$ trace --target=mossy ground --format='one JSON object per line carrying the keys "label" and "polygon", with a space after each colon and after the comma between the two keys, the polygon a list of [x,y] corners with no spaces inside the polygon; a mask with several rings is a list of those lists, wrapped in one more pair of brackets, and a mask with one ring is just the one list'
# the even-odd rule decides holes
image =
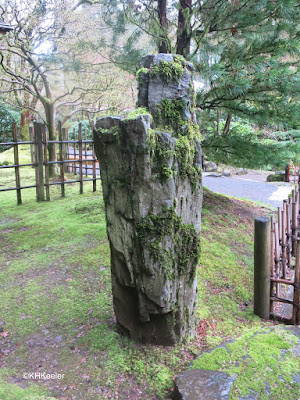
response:
{"label": "mossy ground", "polygon": [[280,327],[273,327],[271,328],[266,328],[258,332],[254,329],[253,331],[250,330],[235,341],[224,346],[219,347],[210,352],[204,354],[194,361],[191,368],[196,369],[217,370],[229,373],[230,375],[234,374],[236,378],[230,393],[229,400],[237,400],[242,397],[253,396],[250,398],[257,398],[261,400],[299,400],[300,384],[294,378],[300,371],[300,359],[296,356],[297,352],[291,350],[295,345],[299,345],[299,338],[296,337],[291,330]]}
{"label": "mossy ground", "polygon": [[[0,197],[0,241],[2,250],[0,256],[0,327],[5,335],[0,337],[0,400],[40,400],[49,398],[70,399],[161,399],[170,397],[173,376],[184,370],[199,353],[229,338],[241,336],[245,332],[260,329],[264,324],[252,313],[253,263],[253,217],[267,212],[257,206],[215,195],[205,190],[202,229],[201,261],[198,271],[199,290],[197,335],[192,343],[172,348],[140,345],[118,335],[116,331],[112,305],[110,273],[110,253],[106,233],[104,208],[101,190],[93,194],[90,181],[83,186],[85,194],[79,195],[78,183],[66,186],[66,198],[60,200],[60,187],[51,187],[51,202],[36,203],[34,188],[22,191],[23,205],[16,206],[16,192],[1,192]],[[35,371],[66,374],[62,381],[27,381],[22,379],[23,373]],[[0,186],[5,187],[14,185],[13,170],[0,170]],[[23,168],[21,172],[21,182],[33,182],[34,168]],[[0,154],[0,160],[9,156]]]}

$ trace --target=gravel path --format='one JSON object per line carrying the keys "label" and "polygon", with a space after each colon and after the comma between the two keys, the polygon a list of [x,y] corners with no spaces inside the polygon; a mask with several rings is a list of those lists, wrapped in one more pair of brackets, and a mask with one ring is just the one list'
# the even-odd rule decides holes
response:
{"label": "gravel path", "polygon": [[219,177],[209,176],[209,173],[204,173],[203,182],[204,186],[214,192],[231,196],[255,201],[259,201],[265,204],[275,207],[282,206],[282,201],[288,198],[289,193],[293,190],[291,184],[279,183],[266,183],[244,177]]}

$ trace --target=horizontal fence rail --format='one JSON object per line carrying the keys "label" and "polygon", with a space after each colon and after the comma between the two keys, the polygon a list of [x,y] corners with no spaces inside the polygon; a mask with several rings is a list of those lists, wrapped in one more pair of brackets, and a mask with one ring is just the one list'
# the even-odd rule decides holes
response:
{"label": "horizontal fence rail", "polygon": [[[13,124],[13,142],[1,143],[0,146],[13,146],[14,150],[14,163],[10,165],[1,165],[0,169],[14,168],[16,186],[0,189],[0,192],[15,190],[17,194],[17,203],[22,204],[21,190],[36,187],[36,197],[37,201],[50,200],[50,187],[54,185],[60,185],[61,189],[61,196],[65,198],[65,184],[79,183],[79,193],[83,194],[83,183],[89,181],[93,182],[93,192],[95,192],[97,187],[96,183],[100,178],[99,164],[95,155],[93,140],[87,140],[87,134],[85,130],[83,139],[81,123],[79,124],[78,137],[76,140],[76,133],[74,128],[74,139],[70,140],[66,129],[62,127],[60,121],[58,124],[58,140],[49,140],[46,128],[44,124],[36,123],[30,130],[30,141],[18,141],[16,124]],[[35,184],[29,185],[21,185],[20,168],[29,166],[35,167]],[[19,159],[19,145],[30,144],[32,162],[20,164]],[[48,144],[58,147],[58,155],[56,161],[49,161],[48,152]],[[56,165],[59,167],[58,181],[50,182],[49,166]],[[76,179],[70,179],[70,174],[73,174]],[[65,173],[69,174],[67,180]]]}

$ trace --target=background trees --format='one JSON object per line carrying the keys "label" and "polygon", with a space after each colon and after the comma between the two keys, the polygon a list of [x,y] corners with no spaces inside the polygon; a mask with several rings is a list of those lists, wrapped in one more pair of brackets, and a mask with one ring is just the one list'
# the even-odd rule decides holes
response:
{"label": "background trees", "polygon": [[[127,105],[130,98],[127,93],[127,100],[122,104],[124,97],[117,94],[130,90],[130,80],[119,77],[116,68],[104,57],[93,49],[93,37],[98,38],[102,29],[99,23],[99,13],[90,20],[88,12],[84,15],[80,9],[72,10],[72,2],[62,0],[32,1],[26,0],[21,3],[16,0],[1,4],[2,17],[15,29],[1,41],[0,50],[1,74],[0,79],[2,84],[0,92],[3,100],[11,104],[19,106],[22,111],[23,125],[27,124],[30,112],[37,113],[47,124],[50,140],[55,140],[55,127],[57,113],[64,122],[74,114],[80,113],[91,119],[97,113]],[[55,146],[49,145],[49,160],[55,160]]]}
{"label": "background trees", "polygon": [[[142,34],[147,35],[152,51],[160,51],[181,54],[193,61],[196,69],[197,101],[201,129],[204,135],[211,134],[211,127],[214,127],[214,134],[218,136],[227,135],[230,129],[232,121],[245,120],[257,125],[271,127],[276,130],[298,129],[300,125],[299,110],[300,77],[299,70],[299,32],[300,10],[299,3],[294,0],[206,0],[202,1],[182,0],[119,1],[111,0],[109,4],[110,16],[107,21],[114,29],[115,37],[126,32],[128,36],[126,44],[120,46],[115,38],[112,44],[116,60],[124,60],[127,54],[133,53],[143,55],[145,51],[134,38],[140,38]],[[131,57],[131,64],[124,64],[125,68],[137,69],[136,58]],[[126,21],[136,28],[131,31],[129,27],[126,31]],[[121,17],[121,12],[127,18]]]}
{"label": "background trees", "polygon": [[[250,118],[259,123],[265,123],[267,119],[295,128],[299,123],[299,32],[300,8],[298,2],[282,0],[273,1],[265,0],[207,0],[199,2],[190,0],[170,1],[163,0],[155,1],[126,1],[121,1],[126,18],[139,29],[148,34],[157,49],[184,55],[193,61],[197,69],[199,81],[203,87],[198,94],[198,106],[203,110],[218,110],[227,114]],[[135,30],[131,35],[138,35]]]}
{"label": "background trees", "polygon": [[2,18],[15,27],[14,32],[2,38],[0,46],[0,59],[2,68],[0,72],[2,99],[22,109],[22,135],[26,134],[27,122],[31,112],[38,113],[47,123],[52,138],[55,134],[55,118],[59,117],[64,122],[76,115],[88,120],[100,112],[112,112],[132,106],[135,88],[131,74],[138,70],[141,56],[156,51],[182,54],[193,62],[196,69],[196,76],[198,119],[204,136],[213,134],[219,136],[228,135],[232,122],[243,120],[275,130],[299,129],[299,95],[300,91],[299,68],[299,3],[295,0],[207,0],[201,1],[179,0],[79,0],[76,4],[70,0],[26,0],[22,2],[2,0]]}

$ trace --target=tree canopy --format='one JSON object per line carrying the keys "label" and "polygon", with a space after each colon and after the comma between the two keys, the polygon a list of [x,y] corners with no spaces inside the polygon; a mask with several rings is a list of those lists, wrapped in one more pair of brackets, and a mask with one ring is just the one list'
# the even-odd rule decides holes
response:
{"label": "tree canopy", "polygon": [[[106,2],[109,12],[105,21],[115,29],[111,44],[115,61],[123,61],[123,66],[128,69],[137,68],[137,62],[145,51],[139,40],[143,33],[147,35],[154,51],[182,54],[193,62],[196,68],[200,88],[197,98],[198,108],[204,111],[218,110],[221,115],[227,115],[227,124],[224,128],[226,134],[233,115],[248,118],[260,124],[272,122],[283,127],[297,128],[299,124],[299,104],[300,82],[299,67],[300,9],[299,2],[295,0],[208,0],[201,1],[183,0],[151,0],[147,1],[139,0],[111,0]],[[120,45],[119,39],[121,35],[128,39]]]}

